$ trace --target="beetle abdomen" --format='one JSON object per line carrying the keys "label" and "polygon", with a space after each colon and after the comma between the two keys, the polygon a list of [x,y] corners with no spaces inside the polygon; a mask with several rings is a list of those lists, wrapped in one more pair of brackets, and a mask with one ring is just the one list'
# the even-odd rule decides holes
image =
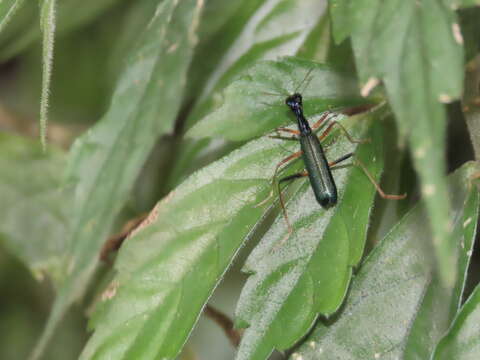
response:
{"label": "beetle abdomen", "polygon": [[326,158],[320,143],[315,134],[310,133],[300,137],[301,146],[303,153],[303,157],[313,191],[318,202],[323,208],[329,208],[337,203],[337,189]]}

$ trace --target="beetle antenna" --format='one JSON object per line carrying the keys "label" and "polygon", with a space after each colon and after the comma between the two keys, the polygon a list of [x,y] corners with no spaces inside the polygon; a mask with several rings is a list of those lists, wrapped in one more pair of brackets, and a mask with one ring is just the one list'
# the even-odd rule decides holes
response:
{"label": "beetle antenna", "polygon": [[261,93],[265,95],[276,96],[283,96],[282,94],[270,92],[263,92]]}
{"label": "beetle antenna", "polygon": [[[308,70],[305,76],[302,81],[298,84],[294,92],[295,93],[299,92],[298,91],[305,82],[313,70],[313,68],[312,68]],[[307,87],[309,83],[310,83],[311,79],[310,77],[306,85]],[[305,88],[304,89],[305,91]]]}

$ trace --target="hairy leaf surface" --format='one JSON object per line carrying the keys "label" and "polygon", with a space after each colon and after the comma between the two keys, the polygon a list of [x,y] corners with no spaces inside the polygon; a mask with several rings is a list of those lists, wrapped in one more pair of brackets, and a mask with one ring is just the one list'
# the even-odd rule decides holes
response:
{"label": "hairy leaf surface", "polygon": [[82,359],[113,357],[117,359],[138,358],[146,359],[161,358],[173,358],[177,355],[204,305],[244,240],[265,211],[255,205],[265,197],[270,189],[269,180],[276,162],[285,151],[279,145],[279,141],[271,139],[260,139],[249,144],[194,174],[156,206],[142,230],[127,240],[121,249],[116,264],[118,275],[106,291],[103,304],[97,310],[93,323],[95,331],[83,354]]}
{"label": "hairy leaf surface", "polygon": [[463,40],[454,8],[457,3],[432,0],[406,1],[390,0],[385,1],[377,0],[330,0],[330,10],[333,20],[333,34],[338,43],[350,35],[364,95],[383,80],[391,104],[395,113],[400,134],[408,139],[416,168],[422,183],[422,189],[430,215],[431,224],[436,240],[434,249],[444,285],[450,287],[454,285],[456,268],[451,239],[451,228],[448,217],[447,188],[445,177],[444,155],[446,118],[443,103],[449,103],[461,95],[463,79]]}
{"label": "hairy leaf surface", "polygon": [[[207,51],[201,47],[195,59],[194,66],[202,66],[202,62],[197,59],[208,58],[209,66],[205,66],[200,70],[201,76],[193,78],[193,86],[197,89],[195,105],[186,122],[186,127],[190,127],[208,115],[220,105],[224,88],[240,75],[244,73],[259,60],[275,60],[280,56],[293,55],[305,46],[305,41],[319,20],[326,12],[326,0],[308,0],[300,2],[293,0],[268,0],[260,1],[250,0],[243,1],[239,10],[235,12],[234,17],[225,23],[218,35],[213,37],[204,47],[208,46]],[[210,139],[200,139],[187,139],[179,150],[179,158],[171,180],[176,183],[179,173],[192,171],[199,168],[198,163],[205,163],[205,153],[210,154],[207,158],[216,157],[225,153],[224,147],[213,144]],[[202,156],[191,156],[192,151],[198,151],[199,147],[203,149]],[[220,20],[212,20],[205,18],[204,21],[216,23]],[[257,103],[263,101],[256,98]],[[242,129],[247,127],[242,124]],[[214,127],[210,130],[216,131]]]}
{"label": "hairy leaf surface", "polygon": [[466,271],[472,252],[476,231],[479,203],[478,189],[470,184],[470,177],[478,168],[472,163],[468,163],[449,177],[449,183],[452,200],[453,240],[458,267],[455,289],[445,289],[435,271],[431,240],[431,234],[425,225],[427,217],[424,203],[417,205],[403,218],[371,253],[352,282],[350,294],[338,317],[328,322],[319,323],[314,331],[295,354],[306,359],[315,359],[319,357],[327,359],[391,358],[420,359],[428,359],[435,345],[449,326],[458,308],[464,288]]}
{"label": "hairy leaf surface", "polygon": [[[273,349],[285,350],[306,334],[320,312],[329,316],[338,309],[344,299],[353,269],[358,263],[362,255],[375,192],[374,188],[360,168],[350,166],[345,169],[336,170],[334,174],[340,196],[338,205],[326,211],[317,204],[307,181],[287,208],[295,233],[286,240],[287,230],[284,219],[280,216],[247,260],[245,270],[252,274],[242,292],[237,309],[237,326],[246,327],[236,359],[266,359]],[[374,177],[378,179],[383,166],[382,125],[383,110],[379,109],[374,114],[359,116],[355,125],[350,129],[356,138],[369,138],[371,143],[360,145],[354,157],[364,162]],[[328,153],[329,160],[333,160],[357,148],[341,136]]]}
{"label": "hairy leaf surface", "polygon": [[[145,226],[122,246],[116,266],[119,273],[105,293],[104,302],[97,310],[93,323],[96,329],[83,355],[84,360],[105,356],[147,358],[163,357],[170,358],[176,356],[196,321],[201,310],[228,267],[245,238],[254,230],[255,226],[263,217],[266,209],[255,206],[269,194],[270,180],[277,162],[299,146],[296,142],[286,143],[282,140],[263,138],[251,142],[218,161],[194,174],[156,206]],[[357,137],[365,134],[370,122],[360,116],[346,122],[346,126],[358,125]],[[340,138],[333,146],[332,158],[352,149],[351,143]],[[309,201],[308,209],[319,214],[323,213],[310,193],[303,196],[304,201]],[[357,262],[363,247],[360,243],[347,255],[348,261]],[[373,195],[366,179],[358,174],[354,187],[366,186],[365,194]],[[371,163],[374,172],[378,171],[381,157]],[[378,151],[378,143],[364,145]],[[352,174],[359,169],[351,169]]]}
{"label": "hairy leaf surface", "polygon": [[365,101],[360,98],[355,78],[350,74],[335,70],[333,66],[318,64],[313,62],[291,57],[275,62],[271,61],[259,62],[249,70],[246,74],[226,87],[217,109],[206,116],[188,132],[186,136],[199,137],[220,137],[234,141],[247,140],[258,136],[274,128],[294,121],[294,117],[284,102],[287,96],[299,91],[305,99],[304,107],[306,113],[317,113],[322,111],[360,104]]}
{"label": "hairy leaf surface", "polygon": [[257,61],[262,60],[275,60],[280,56],[294,55],[304,43],[310,32],[315,26],[325,11],[326,5],[325,1],[306,0],[301,3],[295,0],[267,0],[252,15],[227,51],[223,54],[214,71],[210,74],[199,99],[192,113],[187,121],[187,125],[193,125],[218,106],[219,93],[237,76],[242,73]]}
{"label": "hairy leaf surface", "polygon": [[52,335],[55,324],[59,321],[67,307],[84,292],[98,261],[99,251],[111,228],[114,218],[128,198],[129,192],[145,160],[159,135],[172,130],[175,117],[179,108],[187,70],[195,43],[195,33],[202,2],[192,0],[179,2],[171,0],[161,2],[147,27],[139,40],[138,45],[132,52],[113,96],[109,110],[96,126],[78,139],[74,145],[70,158],[69,182],[75,189],[72,226],[70,240],[70,257],[68,265],[68,279],[56,299],[46,330],[35,355],[39,355],[47,339]]}

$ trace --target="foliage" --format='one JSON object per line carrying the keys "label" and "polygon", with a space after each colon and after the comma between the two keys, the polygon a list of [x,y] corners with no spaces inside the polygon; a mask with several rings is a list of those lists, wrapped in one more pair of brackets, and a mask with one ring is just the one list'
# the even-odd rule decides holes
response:
{"label": "foliage", "polygon": [[[464,70],[480,73],[475,36],[478,0],[415,1],[319,0],[196,0],[86,1],[80,8],[72,1],[44,0],[35,5],[19,0],[0,2],[0,59],[19,65],[13,76],[18,97],[1,92],[6,105],[28,114],[39,112],[40,146],[16,117],[5,124],[23,134],[0,133],[0,195],[2,199],[0,235],[5,252],[15,255],[38,279],[51,278],[56,294],[46,326],[32,354],[37,360],[56,347],[51,337],[75,302],[88,311],[90,336],[81,353],[80,359],[170,359],[196,352],[185,345],[206,304],[221,298],[217,290],[238,258],[249,279],[235,285],[242,294],[236,296],[235,327],[243,331],[235,359],[267,359],[274,350],[283,351],[294,359],[338,358],[355,359],[387,357],[471,359],[477,348],[479,289],[472,268],[479,204],[477,182],[479,165],[454,145],[459,167],[447,177],[446,170],[453,167],[445,155],[447,122],[461,99],[467,127],[461,141],[478,144],[478,88],[469,75],[464,85]],[[365,164],[370,180],[360,166],[340,166],[333,172],[339,193],[338,205],[325,211],[316,201],[307,178],[285,186],[286,211],[294,230],[290,235],[271,181],[278,163],[298,149],[298,143],[272,137],[279,126],[295,129],[294,118],[284,102],[286,95],[301,91],[306,116],[314,122],[328,111],[359,143],[351,142],[337,126],[322,141],[329,161],[354,152],[353,164]],[[144,220],[129,234],[117,253],[104,257],[104,244],[112,241],[125,222],[139,216]],[[381,182],[388,192],[409,194],[405,201],[380,200],[372,181]],[[301,158],[281,168],[280,178],[303,170]],[[99,76],[86,76],[79,70],[87,61]],[[62,99],[74,98],[75,107],[57,106]],[[83,118],[76,113],[83,107],[89,110]],[[98,98],[86,97],[89,88]],[[81,40],[72,47],[71,39]]]}

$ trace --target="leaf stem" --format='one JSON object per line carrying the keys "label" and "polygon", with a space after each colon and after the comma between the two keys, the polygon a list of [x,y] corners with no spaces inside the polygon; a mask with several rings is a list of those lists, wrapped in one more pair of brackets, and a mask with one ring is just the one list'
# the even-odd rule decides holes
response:
{"label": "leaf stem", "polygon": [[204,314],[222,328],[226,336],[234,347],[237,348],[240,343],[241,338],[241,334],[239,330],[234,329],[233,321],[225,314],[220,311],[209,304],[207,304],[204,310]]}

